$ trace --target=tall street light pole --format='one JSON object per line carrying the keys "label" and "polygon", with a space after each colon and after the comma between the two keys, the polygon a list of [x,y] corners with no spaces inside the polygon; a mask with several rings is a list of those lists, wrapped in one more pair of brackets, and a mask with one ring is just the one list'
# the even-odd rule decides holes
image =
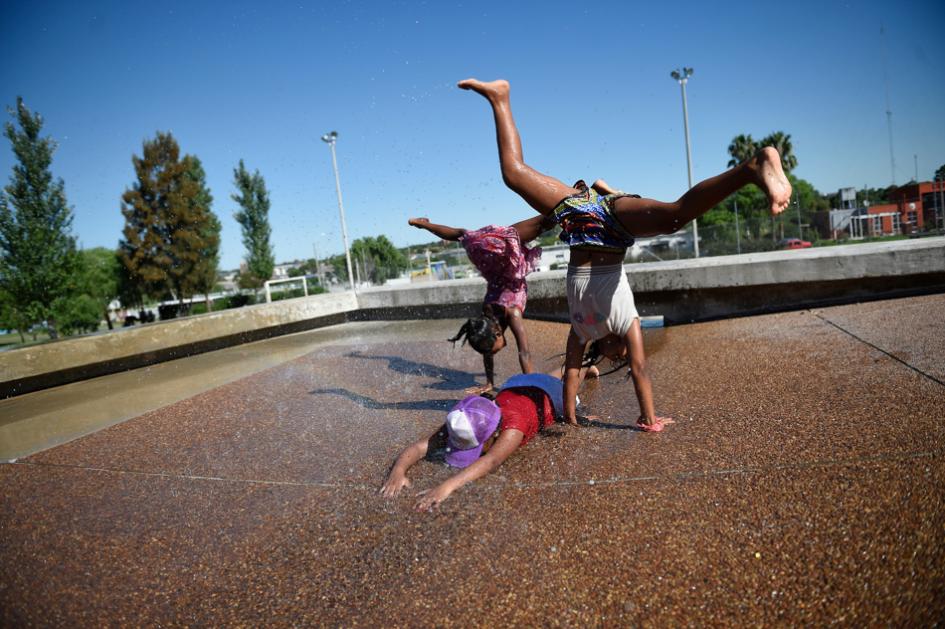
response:
{"label": "tall street light pole", "polygon": [[[688,113],[686,93],[686,86],[688,79],[693,73],[693,68],[689,67],[685,67],[671,72],[671,76],[680,84],[682,96],[686,149],[688,180],[688,185],[691,190],[693,184],[691,158],[691,149],[688,125]],[[699,258],[699,244],[697,218],[692,221],[692,226],[695,258]]]}
{"label": "tall street light pole", "polygon": [[322,141],[326,142],[330,148],[335,179],[343,241],[345,252],[348,276],[351,290],[355,292],[355,286],[349,247],[348,243],[345,216],[340,185],[340,181],[336,157],[335,146],[338,135],[337,131],[332,131],[321,137]]}

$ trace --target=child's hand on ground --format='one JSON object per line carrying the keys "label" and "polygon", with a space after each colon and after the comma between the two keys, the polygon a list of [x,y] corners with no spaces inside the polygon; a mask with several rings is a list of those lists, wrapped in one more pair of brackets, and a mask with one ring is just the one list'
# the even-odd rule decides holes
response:
{"label": "child's hand on ground", "polygon": [[574,422],[568,422],[574,425],[587,426],[599,421],[601,416],[593,415],[588,416],[577,414]]}
{"label": "child's hand on ground", "polygon": [[434,489],[425,491],[420,493],[417,501],[414,507],[416,511],[431,511],[438,506],[449,497],[452,491],[441,484]]}
{"label": "child's hand on ground", "polygon": [[428,218],[424,217],[418,217],[416,218],[412,218],[408,219],[408,224],[412,226],[421,228],[430,222]]}
{"label": "child's hand on ground", "polygon": [[385,498],[392,498],[397,496],[403,488],[411,486],[411,483],[407,477],[402,475],[391,474],[379,491]]}
{"label": "child's hand on ground", "polygon": [[478,385],[476,386],[470,387],[464,390],[465,395],[480,395],[484,393],[489,392],[493,390],[493,385]]}

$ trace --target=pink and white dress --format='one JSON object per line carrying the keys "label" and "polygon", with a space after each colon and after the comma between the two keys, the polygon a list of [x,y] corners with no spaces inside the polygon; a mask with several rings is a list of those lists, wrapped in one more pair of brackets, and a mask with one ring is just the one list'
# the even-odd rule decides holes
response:
{"label": "pink and white dress", "polygon": [[506,307],[517,307],[524,313],[527,299],[527,290],[526,275],[537,269],[541,251],[539,247],[529,248],[522,244],[518,233],[514,228],[507,226],[488,225],[480,229],[467,232],[459,239],[470,260],[487,281],[487,291],[483,303],[500,305]]}

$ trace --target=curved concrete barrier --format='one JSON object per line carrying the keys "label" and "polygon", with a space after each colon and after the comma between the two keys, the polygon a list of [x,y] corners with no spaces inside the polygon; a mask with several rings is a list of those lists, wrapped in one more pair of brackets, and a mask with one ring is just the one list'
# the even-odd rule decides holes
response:
{"label": "curved concrete barrier", "polygon": [[[945,292],[945,238],[921,239],[628,265],[626,269],[641,315],[662,315],[666,324],[672,324],[934,292]],[[403,287],[370,289],[357,293],[325,294],[229,310],[51,342],[0,353],[0,397],[7,397],[265,338],[354,320],[465,317],[478,311],[486,284],[481,278],[428,283]],[[564,282],[565,270],[529,275],[528,317],[568,320]]]}

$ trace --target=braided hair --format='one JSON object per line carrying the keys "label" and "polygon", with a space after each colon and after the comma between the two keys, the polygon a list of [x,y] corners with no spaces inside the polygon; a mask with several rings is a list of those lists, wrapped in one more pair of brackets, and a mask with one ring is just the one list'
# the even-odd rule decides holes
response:
{"label": "braided hair", "polygon": [[447,340],[455,344],[456,340],[461,340],[463,346],[468,342],[476,351],[482,354],[491,354],[492,350],[497,338],[496,328],[496,322],[494,318],[485,315],[467,319],[460,329],[457,335]]}

